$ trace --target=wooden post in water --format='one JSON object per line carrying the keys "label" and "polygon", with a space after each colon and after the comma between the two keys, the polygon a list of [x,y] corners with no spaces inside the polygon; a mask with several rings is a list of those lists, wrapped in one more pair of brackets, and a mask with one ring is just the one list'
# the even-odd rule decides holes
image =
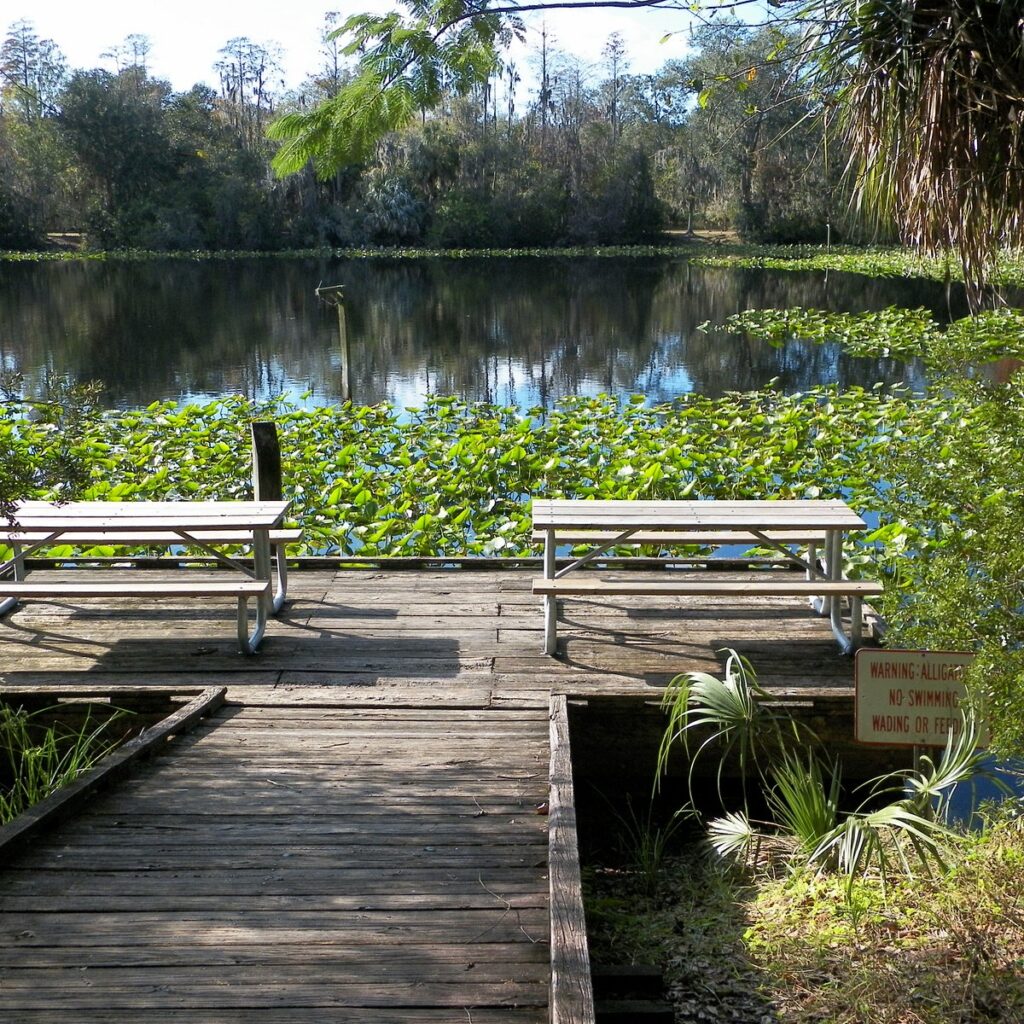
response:
{"label": "wooden post in water", "polygon": [[283,501],[283,486],[281,452],[275,422],[253,422],[251,426],[252,446],[252,475],[255,501]]}
{"label": "wooden post in water", "polygon": [[350,362],[350,351],[343,294],[343,286],[339,285],[332,286],[318,286],[315,292],[318,298],[336,307],[338,316],[339,344],[341,363],[340,398],[345,402],[351,401]]}

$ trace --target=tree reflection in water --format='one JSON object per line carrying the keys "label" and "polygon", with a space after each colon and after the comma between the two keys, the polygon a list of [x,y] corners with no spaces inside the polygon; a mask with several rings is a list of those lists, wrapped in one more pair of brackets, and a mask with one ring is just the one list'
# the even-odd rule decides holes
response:
{"label": "tree reflection in water", "polygon": [[37,379],[48,371],[104,381],[108,406],[141,406],[153,401],[238,393],[251,397],[312,392],[312,403],[329,404],[340,400],[340,363],[335,312],[314,297],[317,284],[343,284],[350,341],[353,398],[362,403],[414,404],[428,392],[531,408],[573,394],[640,393],[657,402],[694,390],[709,396],[762,387],[773,379],[788,393],[831,381],[841,386],[903,383],[924,387],[922,367],[893,360],[851,358],[834,346],[794,342],[780,348],[715,331],[701,332],[697,326],[748,308],[812,307],[842,311],[875,310],[889,305],[926,306],[939,320],[967,315],[962,297],[955,296],[950,310],[943,285],[926,281],[870,279],[859,275],[691,267],[684,257],[521,257],[514,258],[309,260],[276,258],[225,260],[84,261],[6,264],[0,283],[0,364]]}

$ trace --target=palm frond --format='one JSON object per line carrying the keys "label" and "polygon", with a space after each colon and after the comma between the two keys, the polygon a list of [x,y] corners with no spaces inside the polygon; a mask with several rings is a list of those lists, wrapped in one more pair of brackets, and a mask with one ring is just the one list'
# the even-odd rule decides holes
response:
{"label": "palm frond", "polygon": [[840,774],[836,767],[829,774],[829,782],[827,788],[821,760],[810,750],[804,762],[797,753],[786,751],[773,771],[774,784],[768,794],[768,802],[777,824],[786,832],[798,840],[803,851],[809,854],[814,852],[818,846],[837,826],[839,814]]}
{"label": "palm frond", "polygon": [[750,663],[730,648],[722,680],[706,672],[691,672],[675,677],[666,689],[661,706],[668,712],[668,721],[660,743],[657,769],[659,778],[664,771],[672,748],[681,740],[689,754],[688,737],[692,730],[707,730],[707,735],[690,758],[689,779],[691,798],[693,791],[693,773],[702,753],[715,745],[720,748],[716,777],[719,799],[722,794],[722,773],[729,754],[735,749],[739,757],[741,778],[745,781],[756,760],[757,743],[763,738],[764,717],[757,699],[766,695],[756,680],[756,675]]}
{"label": "palm frond", "polygon": [[980,304],[984,284],[1001,247],[1024,244],[1024,25],[1020,3],[995,0],[895,0],[866,4],[858,0],[844,0],[835,11],[825,62],[827,75],[842,85],[839,96],[852,153],[851,165],[859,204],[881,222],[895,222],[904,242],[931,253],[957,251],[975,308]]}
{"label": "palm frond", "polygon": [[745,812],[737,811],[709,821],[707,827],[707,842],[718,856],[743,864],[748,863],[755,848],[759,833]]}

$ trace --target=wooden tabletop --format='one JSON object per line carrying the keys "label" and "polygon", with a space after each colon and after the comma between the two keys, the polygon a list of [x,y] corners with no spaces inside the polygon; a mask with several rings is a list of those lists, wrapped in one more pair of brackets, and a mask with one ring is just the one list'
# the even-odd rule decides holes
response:
{"label": "wooden tabletop", "polygon": [[60,505],[37,501],[26,501],[18,505],[14,524],[19,531],[27,533],[43,533],[57,531],[97,531],[110,530],[145,533],[162,530],[238,530],[271,529],[280,525],[290,503],[286,501],[133,501],[119,502],[93,501],[71,502]]}
{"label": "wooden tabletop", "polygon": [[833,529],[845,531],[866,529],[865,521],[841,500],[758,500],[736,501],[604,500],[537,499],[532,503],[534,529],[653,530],[782,530]]}

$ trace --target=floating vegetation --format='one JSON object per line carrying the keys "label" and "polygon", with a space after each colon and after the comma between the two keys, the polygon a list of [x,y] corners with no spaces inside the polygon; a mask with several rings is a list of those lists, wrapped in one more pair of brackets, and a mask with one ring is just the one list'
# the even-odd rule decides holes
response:
{"label": "floating vegetation", "polygon": [[[90,467],[90,482],[79,497],[97,500],[239,498],[249,493],[248,422],[272,418],[278,426],[295,520],[304,528],[304,553],[446,556],[531,554],[529,499],[535,496],[583,498],[821,498],[844,496],[861,511],[881,510],[885,495],[876,467],[888,444],[908,431],[916,437],[944,429],[949,404],[874,390],[820,388],[790,397],[771,389],[713,399],[691,394],[670,405],[649,407],[639,395],[626,404],[608,396],[566,399],[552,411],[520,415],[514,408],[433,397],[420,407],[400,410],[389,405],[298,408],[283,401],[256,403],[234,397],[196,406],[159,402],[143,410],[107,413],[89,426],[76,450]],[[51,429],[0,411],[0,440],[38,458],[56,441]]]}
{"label": "floating vegetation", "polygon": [[[942,370],[980,364],[1008,357],[1024,358],[1024,310],[1005,308],[960,319],[947,326],[939,324],[925,308],[909,309],[892,306],[880,311],[853,313],[830,312],[811,308],[769,309],[748,310],[729,316],[720,326],[729,333],[749,335],[779,347],[790,340],[840,344],[850,355],[874,358],[923,358],[930,366]],[[705,322],[700,329],[707,330],[715,326]]]}
{"label": "floating vegetation", "polygon": [[681,245],[609,245],[518,248],[408,248],[373,246],[338,248],[327,247],[286,250],[214,250],[160,251],[136,249],[60,251],[0,251],[0,260],[29,262],[81,260],[116,261],[181,260],[199,261],[273,258],[318,259],[389,259],[418,260],[425,259],[590,257],[600,258],[685,256],[690,250]]}
{"label": "floating vegetation", "polygon": [[[837,271],[877,277],[923,278],[940,281],[963,281],[962,268],[954,253],[928,257],[900,247],[809,246],[805,245],[755,245],[728,243],[702,243],[694,244],[579,246],[516,248],[427,248],[366,246],[341,248],[322,247],[278,251],[264,250],[214,250],[158,251],[137,249],[56,251],[0,251],[0,261],[31,262],[80,260],[121,261],[183,260],[195,262],[271,258],[360,260],[371,259],[396,260],[565,257],[576,258],[668,257],[688,260],[693,266],[791,271]],[[1024,287],[1024,254],[1007,250],[998,256],[989,283],[995,286]]]}

